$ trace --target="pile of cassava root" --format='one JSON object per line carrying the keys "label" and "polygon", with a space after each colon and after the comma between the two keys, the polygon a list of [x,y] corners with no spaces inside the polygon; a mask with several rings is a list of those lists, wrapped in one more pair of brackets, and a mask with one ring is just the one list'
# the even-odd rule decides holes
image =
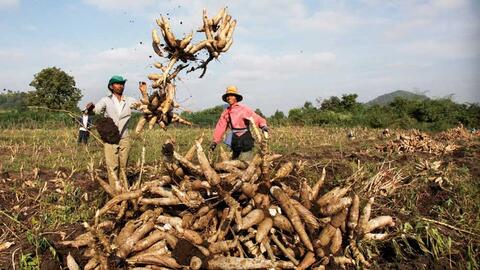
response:
{"label": "pile of cassava root", "polygon": [[388,141],[385,145],[377,146],[378,150],[392,154],[390,153],[412,153],[419,152],[428,153],[436,155],[440,155],[454,151],[458,148],[454,141],[443,141],[437,140],[426,133],[413,129],[415,130],[404,132],[398,135],[396,139]]}
{"label": "pile of cassava root", "polygon": [[[295,176],[301,163],[279,162],[280,155],[269,153],[266,139],[257,132],[257,141],[261,139],[259,150],[251,162],[228,159],[222,148],[217,162],[212,165],[203,149],[200,137],[184,156],[176,151],[174,142],[167,140],[162,149],[165,174],[134,185],[127,191],[115,193],[107,183],[98,177],[97,179],[112,198],[97,212],[91,224],[84,224],[87,232],[70,241],[64,241],[63,244],[85,249],[83,253],[89,260],[84,269],[281,269],[324,269],[332,266],[344,268],[351,267],[369,268],[371,263],[361,250],[361,241],[376,241],[388,238],[386,227],[394,226],[394,219],[389,216],[370,217],[374,198],[363,201],[348,187],[336,187],[330,190],[324,190],[325,168],[314,186],[309,186],[306,180]],[[70,256],[70,269],[75,268],[75,260]],[[278,165],[275,171],[274,163]]]}

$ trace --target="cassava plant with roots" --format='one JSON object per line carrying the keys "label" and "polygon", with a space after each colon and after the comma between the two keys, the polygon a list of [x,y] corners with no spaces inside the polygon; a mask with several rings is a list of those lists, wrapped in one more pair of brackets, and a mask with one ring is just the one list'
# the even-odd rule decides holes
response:
{"label": "cassava plant with roots", "polygon": [[280,156],[269,151],[268,140],[253,126],[260,148],[251,162],[232,160],[223,155],[214,163],[206,157],[202,144],[202,138],[196,139],[189,150],[183,154],[178,152],[173,140],[166,141],[162,148],[164,172],[159,175],[152,174],[146,181],[120,194],[111,194],[112,198],[96,212],[95,219],[89,224],[84,224],[86,232],[74,239],[63,242],[63,244],[83,249],[83,256],[90,258],[83,269],[114,269],[118,267],[133,269],[320,269],[332,266],[344,268],[370,268],[373,259],[362,250],[363,242],[380,241],[388,237],[388,228],[396,224],[391,216],[372,217],[373,196],[363,202],[350,186],[325,190],[325,168],[313,186],[302,180],[294,180],[303,162],[279,162]]}
{"label": "cassava plant with roots", "polygon": [[[154,51],[164,62],[155,62],[154,66],[159,69],[160,73],[153,73],[148,75],[148,79],[152,82],[151,87],[155,90],[149,95],[147,92],[146,87],[142,89],[142,97],[139,102],[134,104],[133,108],[140,110],[143,114],[136,127],[136,133],[140,133],[147,122],[150,129],[157,124],[161,127],[164,128],[172,122],[176,122],[187,125],[192,125],[189,121],[183,119],[177,114],[172,111],[179,106],[175,99],[175,95],[176,91],[175,80],[181,71],[190,66],[189,72],[199,69],[203,69],[200,78],[205,74],[208,64],[230,48],[233,42],[233,33],[237,22],[227,12],[227,8],[222,8],[214,18],[209,18],[205,9],[203,12],[203,26],[197,31],[205,33],[205,39],[196,43],[192,43],[194,33],[192,32],[186,35],[181,39],[177,39],[171,28],[168,19],[162,16],[156,22],[160,29],[160,35],[156,29],[152,29],[152,46]],[[200,52],[204,50],[208,51],[208,59],[200,59]]]}

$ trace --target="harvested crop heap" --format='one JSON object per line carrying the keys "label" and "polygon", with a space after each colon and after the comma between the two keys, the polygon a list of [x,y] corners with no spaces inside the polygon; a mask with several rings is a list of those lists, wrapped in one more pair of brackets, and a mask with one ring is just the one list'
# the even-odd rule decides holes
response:
{"label": "harvested crop heap", "polygon": [[453,151],[459,147],[452,141],[444,141],[444,142],[433,139],[427,134],[419,131],[420,130],[413,130],[407,132],[403,134],[398,135],[396,139],[389,141],[386,145],[376,147],[381,151],[391,153],[395,152],[400,153],[410,153],[419,152],[430,153],[435,155],[439,155]]}
{"label": "harvested crop heap", "polygon": [[436,136],[436,139],[447,142],[460,141],[458,140],[467,141],[472,139],[476,136],[478,137],[480,134],[478,133],[468,131],[463,125],[460,125],[460,126],[441,132]]}
{"label": "harvested crop heap", "polygon": [[[154,52],[161,58],[165,60],[164,64],[157,62],[153,65],[162,72],[158,73],[149,74],[148,77],[152,82],[152,88],[156,90],[148,96],[146,89],[142,90],[142,99],[132,106],[137,109],[143,112],[143,117],[138,123],[136,129],[137,133],[141,132],[145,124],[148,122],[150,130],[156,124],[164,128],[172,122],[178,122],[182,124],[191,125],[191,123],[183,119],[172,110],[179,107],[178,103],[174,100],[176,89],[174,82],[178,74],[193,63],[195,65],[190,68],[188,72],[194,71],[198,69],[203,69],[200,78],[205,74],[208,63],[217,58],[229,49],[233,43],[233,33],[236,25],[236,21],[227,12],[226,8],[222,8],[215,17],[209,18],[205,9],[203,12],[203,27],[197,31],[205,33],[205,39],[193,44],[193,32],[186,35],[181,40],[177,39],[171,29],[169,21],[163,16],[156,21],[162,33],[163,44],[155,28],[152,32],[152,44]],[[199,59],[200,52],[205,49],[208,53],[208,59]]]}
{"label": "harvested crop heap", "polygon": [[[369,267],[370,263],[360,249],[362,241],[373,241],[385,239],[388,235],[384,229],[395,224],[391,216],[371,217],[371,208],[375,198],[361,203],[359,196],[351,193],[351,187],[338,187],[321,192],[325,177],[325,169],[313,187],[309,186],[305,180],[291,182],[297,164],[287,162],[280,165],[278,170],[272,171],[273,163],[281,156],[268,152],[267,138],[260,142],[260,151],[249,164],[238,160],[228,160],[222,151],[219,161],[212,166],[201,145],[203,139],[198,139],[185,155],[178,153],[173,142],[167,141],[163,147],[165,174],[130,188],[128,192],[117,194],[102,180],[98,178],[104,188],[112,197],[97,213],[91,225],[85,224],[87,232],[70,241],[63,243],[76,247],[85,247],[84,256],[91,258],[84,269],[113,269],[126,266],[131,269],[163,269],[167,268],[208,269],[265,269],[269,268],[290,269],[323,269],[328,265],[346,266],[353,265]],[[261,139],[257,129],[257,140]]]}

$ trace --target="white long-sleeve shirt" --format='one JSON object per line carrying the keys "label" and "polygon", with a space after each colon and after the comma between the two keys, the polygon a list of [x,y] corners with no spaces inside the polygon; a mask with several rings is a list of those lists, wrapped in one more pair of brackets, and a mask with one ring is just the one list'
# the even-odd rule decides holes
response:
{"label": "white long-sleeve shirt", "polygon": [[82,117],[82,127],[81,125],[80,130],[85,131],[87,131],[88,123],[88,121],[89,115],[87,115],[83,114]]}
{"label": "white long-sleeve shirt", "polygon": [[119,101],[113,94],[102,98],[95,105],[94,112],[98,114],[100,113],[104,113],[104,116],[112,118],[112,119],[117,126],[122,137],[122,138],[128,135],[128,130],[127,130],[129,119],[130,121],[132,111],[131,106],[136,100],[131,97],[122,96],[122,99]]}

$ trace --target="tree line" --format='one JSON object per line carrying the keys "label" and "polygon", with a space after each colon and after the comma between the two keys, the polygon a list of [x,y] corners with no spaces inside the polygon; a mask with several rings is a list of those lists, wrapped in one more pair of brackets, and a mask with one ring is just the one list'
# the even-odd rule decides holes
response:
{"label": "tree line", "polygon": [[304,107],[291,109],[286,117],[282,112],[277,112],[269,119],[273,124],[306,125],[323,125],[349,127],[354,126],[363,126],[373,128],[396,128],[409,129],[413,128],[423,130],[439,131],[454,127],[462,124],[469,128],[474,128],[478,129],[480,124],[480,106],[477,104],[464,104],[456,103],[449,98],[431,99],[410,99],[402,97],[397,97],[390,103],[383,105],[378,104],[372,105],[363,104],[357,101],[358,94],[347,94],[340,97],[333,96],[320,102],[317,99],[317,107],[310,102],[305,102]]}
{"label": "tree line", "polygon": [[[348,127],[361,126],[373,128],[394,128],[409,129],[413,128],[422,130],[439,131],[454,127],[462,124],[468,128],[480,129],[480,107],[478,103],[464,104],[454,102],[451,98],[429,99],[412,99],[401,97],[397,97],[390,103],[383,105],[378,104],[372,105],[357,102],[358,94],[345,94],[340,97],[334,96],[323,100],[317,99],[315,105],[308,100],[302,107],[290,109],[287,114],[278,110],[268,118],[269,125],[278,126],[288,125],[299,126],[311,125],[322,126],[333,126]],[[222,105],[192,113],[183,113],[182,116],[201,126],[211,126],[215,124],[223,109]],[[257,113],[261,114],[261,110],[257,109]]]}
{"label": "tree line", "polygon": [[[397,97],[392,102],[383,105],[379,104],[371,105],[357,102],[358,94],[345,94],[340,97],[334,96],[322,100],[316,98],[315,103],[308,101],[301,107],[290,109],[287,114],[278,110],[266,120],[273,126],[291,125],[298,126],[308,125],[325,126],[338,126],[345,127],[362,126],[374,128],[397,128],[408,129],[412,128],[435,131],[444,130],[462,124],[469,128],[480,128],[480,106],[476,103],[456,103],[450,98],[431,99],[425,98],[411,98]],[[28,110],[28,106],[38,106],[79,112],[78,103],[82,97],[81,90],[77,88],[73,77],[56,67],[48,67],[36,74],[30,84],[35,90],[28,92],[18,92],[4,89],[0,96],[0,127],[18,126],[27,127],[32,125],[38,127],[47,122],[53,125],[73,125],[65,115],[43,111],[34,111]],[[225,106],[219,105],[214,107],[195,112],[182,112],[181,116],[201,127],[210,127],[214,126]],[[263,115],[260,109],[256,109],[257,114]],[[136,114],[135,118],[141,116]]]}

